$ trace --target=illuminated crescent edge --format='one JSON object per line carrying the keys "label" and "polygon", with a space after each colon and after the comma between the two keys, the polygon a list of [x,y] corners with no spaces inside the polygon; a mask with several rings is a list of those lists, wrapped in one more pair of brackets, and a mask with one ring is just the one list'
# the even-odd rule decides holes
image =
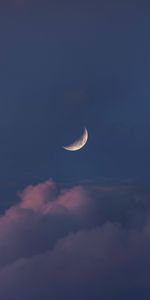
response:
{"label": "illuminated crescent edge", "polygon": [[87,142],[88,138],[88,132],[86,128],[85,129],[81,137],[73,143],[71,145],[67,146],[63,146],[64,149],[70,151],[75,151],[79,150],[84,147]]}

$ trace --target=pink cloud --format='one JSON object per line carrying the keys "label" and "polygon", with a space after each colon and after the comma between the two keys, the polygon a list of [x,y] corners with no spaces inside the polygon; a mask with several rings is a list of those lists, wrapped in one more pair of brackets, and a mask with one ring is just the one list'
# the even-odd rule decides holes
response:
{"label": "pink cloud", "polygon": [[[137,214],[139,202],[143,205],[142,199],[137,201],[138,188],[130,187],[102,186],[96,189],[94,186],[88,187],[80,185],[69,189],[59,189],[54,181],[50,180],[36,185],[29,186],[19,193],[20,198],[20,202],[7,210],[0,218],[0,298],[3,300],[25,300],[27,299],[46,300],[51,298],[56,299],[99,299],[111,299],[111,295],[115,295],[119,285],[119,293],[123,293],[138,288],[143,289],[148,287],[150,273],[149,263],[150,241],[150,213],[148,206],[144,212],[140,209],[139,213],[145,221],[135,226],[134,219]],[[124,224],[118,221],[121,213],[129,219]],[[117,218],[113,220],[113,211],[118,212]],[[135,201],[132,200],[135,195]]]}
{"label": "pink cloud", "polygon": [[24,189],[23,192],[19,192],[18,194],[19,194],[21,200],[20,207],[30,209],[34,211],[35,212],[39,212],[44,213],[45,207],[51,202],[55,200],[55,193],[57,188],[56,185],[52,179],[46,181],[46,182],[35,185],[36,186],[31,185]]}
{"label": "pink cloud", "polygon": [[55,241],[59,236],[62,236],[71,230],[77,230],[79,224],[84,223],[84,221],[90,213],[91,204],[91,200],[85,188],[79,186],[66,190],[59,191],[56,184],[52,179],[47,181],[33,186],[31,185],[26,188],[21,192],[18,193],[20,197],[20,203],[9,208],[4,215],[0,217],[0,245],[0,266],[12,262],[21,257],[24,257],[39,253],[47,247],[51,247]]}
{"label": "pink cloud", "polygon": [[78,216],[82,216],[88,212],[89,205],[91,206],[91,200],[86,189],[81,186],[74,187],[70,189],[62,190],[58,192],[58,189],[55,182],[51,179],[47,181],[34,186],[29,186],[22,192],[18,193],[20,197],[21,201],[19,205],[20,208],[29,209],[36,213],[47,214],[52,214],[50,213],[59,214],[67,213],[69,214]]}

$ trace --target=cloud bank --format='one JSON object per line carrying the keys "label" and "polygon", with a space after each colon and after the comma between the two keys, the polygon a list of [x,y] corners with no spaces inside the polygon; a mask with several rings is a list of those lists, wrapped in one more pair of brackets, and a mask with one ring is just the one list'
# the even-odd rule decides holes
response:
{"label": "cloud bank", "polygon": [[150,295],[149,281],[150,275],[150,192],[148,188],[128,185],[107,184],[103,185],[82,185],[61,190],[52,179],[42,183],[27,187],[24,191],[19,192],[20,202],[7,210],[0,218],[0,299],[7,300],[34,299],[39,300],[58,299],[92,299],[96,300],[103,299],[148,299]]}

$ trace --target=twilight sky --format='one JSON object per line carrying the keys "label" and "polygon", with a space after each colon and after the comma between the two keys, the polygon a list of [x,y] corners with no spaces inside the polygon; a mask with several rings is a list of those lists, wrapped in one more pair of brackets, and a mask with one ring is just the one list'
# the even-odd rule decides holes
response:
{"label": "twilight sky", "polygon": [[[125,1],[109,0],[102,1],[20,0],[0,0],[0,161],[0,299],[5,300],[43,300],[54,299],[104,300],[149,299],[150,295],[149,280],[150,276],[149,265],[150,237],[150,108],[150,5],[148,1],[136,0]],[[71,153],[62,149],[63,145],[69,144],[80,136],[85,125],[89,132],[89,142],[82,151]]]}

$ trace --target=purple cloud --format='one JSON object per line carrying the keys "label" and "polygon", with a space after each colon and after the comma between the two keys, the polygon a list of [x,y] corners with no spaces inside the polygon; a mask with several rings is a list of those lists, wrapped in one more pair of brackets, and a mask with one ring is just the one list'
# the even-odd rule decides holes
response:
{"label": "purple cloud", "polygon": [[[20,203],[8,209],[0,219],[0,298],[4,300],[47,299],[108,299],[142,299],[147,299],[146,296],[150,296],[149,280],[150,272],[149,254],[150,250],[150,214],[148,198],[148,191],[140,190],[135,186],[124,185],[86,186],[79,186],[63,190],[59,190],[55,182],[50,180],[34,186],[30,186],[20,193]],[[118,214],[123,213],[120,209],[123,205],[126,222],[119,222]],[[109,213],[113,203],[117,218]]]}

